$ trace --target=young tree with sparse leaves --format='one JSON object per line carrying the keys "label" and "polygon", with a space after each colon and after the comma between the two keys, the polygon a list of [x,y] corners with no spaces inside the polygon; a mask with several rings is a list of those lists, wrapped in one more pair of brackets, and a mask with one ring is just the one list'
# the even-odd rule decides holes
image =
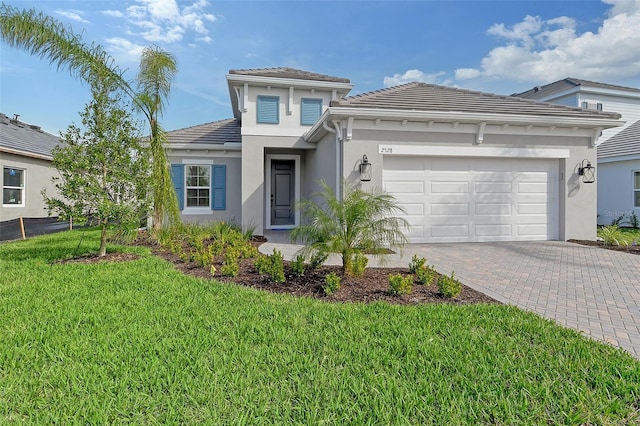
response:
{"label": "young tree with sparse leaves", "polygon": [[108,78],[96,82],[91,86],[92,99],[81,113],[82,128],[72,124],[62,135],[62,143],[53,150],[53,164],[59,171],[61,177],[54,177],[53,181],[60,196],[48,196],[44,190],[43,195],[50,212],[54,211],[64,218],[72,217],[76,221],[96,220],[102,229],[100,243],[99,256],[106,255],[107,231],[111,226],[123,229],[139,226],[140,222],[150,212],[150,200],[148,196],[150,181],[150,168],[147,159],[147,149],[141,145],[138,131],[129,108],[122,102],[122,92],[114,88]]}

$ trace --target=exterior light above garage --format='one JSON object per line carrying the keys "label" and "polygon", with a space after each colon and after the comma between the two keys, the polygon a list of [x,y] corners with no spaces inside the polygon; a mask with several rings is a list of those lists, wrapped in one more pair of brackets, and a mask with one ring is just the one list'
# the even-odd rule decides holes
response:
{"label": "exterior light above garage", "polygon": [[363,155],[361,164],[359,166],[360,177],[360,181],[366,182],[371,181],[372,177],[372,165],[368,160],[367,156]]}
{"label": "exterior light above garage", "polygon": [[[584,159],[578,169],[578,174],[581,176],[584,183],[591,183],[595,182],[595,168],[588,159]],[[586,161],[586,166],[585,164]]]}

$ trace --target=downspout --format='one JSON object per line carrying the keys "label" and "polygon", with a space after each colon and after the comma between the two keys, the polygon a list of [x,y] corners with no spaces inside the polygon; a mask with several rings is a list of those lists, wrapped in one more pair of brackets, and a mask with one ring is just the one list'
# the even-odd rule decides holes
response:
{"label": "downspout", "polygon": [[335,128],[336,140],[336,186],[335,193],[338,200],[342,201],[342,171],[341,144],[343,140],[342,128],[339,121],[333,120],[332,122]]}

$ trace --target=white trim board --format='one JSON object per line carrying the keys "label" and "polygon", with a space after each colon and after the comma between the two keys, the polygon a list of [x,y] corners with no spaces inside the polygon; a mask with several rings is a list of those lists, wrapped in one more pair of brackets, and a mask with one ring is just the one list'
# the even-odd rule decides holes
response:
{"label": "white trim board", "polygon": [[491,157],[514,158],[570,158],[570,149],[540,148],[513,148],[507,147],[503,148],[491,147],[463,147],[441,146],[409,145],[398,145],[380,144],[378,148],[378,153],[386,155],[410,155],[431,156],[464,157]]}

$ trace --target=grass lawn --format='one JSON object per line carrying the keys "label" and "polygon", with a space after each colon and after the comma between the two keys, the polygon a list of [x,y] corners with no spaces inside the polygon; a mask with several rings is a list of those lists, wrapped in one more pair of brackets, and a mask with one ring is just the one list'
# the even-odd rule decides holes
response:
{"label": "grass lawn", "polygon": [[[627,354],[516,308],[498,305],[451,306],[442,304],[408,307],[385,304],[335,304],[268,293],[248,288],[186,277],[141,247],[117,247],[143,256],[138,260],[122,263],[51,263],[72,254],[80,242],[82,230],[0,245],[0,424],[103,424],[112,423],[157,424],[187,423],[230,424],[636,424],[640,421],[640,363]],[[79,253],[98,249],[98,232],[88,231],[80,243]]]}

